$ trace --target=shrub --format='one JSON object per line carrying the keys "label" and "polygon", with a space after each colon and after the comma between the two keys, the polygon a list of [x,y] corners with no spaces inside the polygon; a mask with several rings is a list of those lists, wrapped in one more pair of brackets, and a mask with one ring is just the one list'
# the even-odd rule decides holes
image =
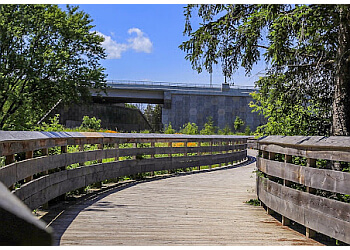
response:
{"label": "shrub", "polygon": [[234,127],[236,131],[239,131],[242,125],[244,125],[244,121],[238,116],[236,116],[236,118],[234,122]]}
{"label": "shrub", "polygon": [[172,127],[170,122],[168,126],[166,124],[165,127],[164,133],[167,134],[175,134],[175,131]]}
{"label": "shrub", "polygon": [[244,134],[247,135],[251,135],[251,130],[249,126],[246,126]]}
{"label": "shrub", "polygon": [[182,129],[180,131],[182,134],[186,134],[193,135],[199,134],[198,126],[194,123],[192,123],[188,122],[188,123],[184,125]]}
{"label": "shrub", "polygon": [[216,129],[214,125],[213,119],[210,115],[207,119],[207,121],[204,126],[204,127],[200,132],[201,135],[211,135],[215,134],[215,131]]}
{"label": "shrub", "polygon": [[91,117],[88,116],[84,116],[83,119],[83,121],[80,127],[80,129],[88,129],[96,131],[100,130],[101,126],[101,121],[100,119],[96,119],[96,117],[89,118]]}
{"label": "shrub", "polygon": [[48,131],[53,132],[64,131],[65,129],[65,127],[61,124],[59,124],[59,114],[56,114],[54,117],[50,118],[49,119],[50,123],[48,124],[44,122],[42,124],[35,127],[34,130],[39,131]]}
{"label": "shrub", "polygon": [[227,125],[223,128],[225,129],[220,130],[222,129],[218,130],[218,134],[221,135],[229,135],[233,134],[233,133],[230,128],[228,124],[225,124]]}

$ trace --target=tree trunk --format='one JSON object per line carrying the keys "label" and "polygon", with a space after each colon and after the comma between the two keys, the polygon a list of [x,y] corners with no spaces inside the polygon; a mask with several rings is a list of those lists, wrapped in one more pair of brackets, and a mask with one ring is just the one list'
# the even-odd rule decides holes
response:
{"label": "tree trunk", "polygon": [[333,135],[340,136],[350,136],[350,15],[348,6],[340,5],[339,9],[340,13],[339,20],[339,28],[338,39],[339,43],[337,53],[337,60],[335,80],[335,88],[333,102]]}

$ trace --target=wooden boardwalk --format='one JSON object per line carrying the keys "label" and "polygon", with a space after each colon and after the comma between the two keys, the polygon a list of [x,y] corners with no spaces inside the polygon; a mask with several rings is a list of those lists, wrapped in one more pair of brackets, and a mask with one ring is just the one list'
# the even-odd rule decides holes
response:
{"label": "wooden boardwalk", "polygon": [[[256,198],[255,187],[255,162],[252,163],[239,166],[177,175],[172,177],[158,177],[145,181],[122,184],[101,191],[96,195],[90,195],[85,199],[69,206],[58,214],[51,224],[56,232],[56,245],[127,245],[131,246],[170,245],[309,245],[322,245],[310,239],[286,226],[282,226],[276,219],[267,214],[263,208],[246,204],[245,201]],[[256,151],[247,151],[254,156]]]}

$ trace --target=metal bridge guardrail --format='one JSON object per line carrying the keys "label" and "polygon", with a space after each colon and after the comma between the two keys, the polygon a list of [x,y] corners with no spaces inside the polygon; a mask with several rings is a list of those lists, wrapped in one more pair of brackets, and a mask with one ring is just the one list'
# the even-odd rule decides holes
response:
{"label": "metal bridge guardrail", "polygon": [[[114,85],[122,84],[127,85],[139,85],[146,86],[144,85],[153,86],[173,87],[184,88],[220,88],[223,86],[220,84],[212,84],[211,86],[208,84],[188,83],[174,83],[170,82],[150,81],[142,81],[122,80],[107,80],[107,85],[113,86]],[[230,86],[230,88],[235,89],[248,89],[252,90],[257,89],[253,86],[246,86],[232,85],[234,86]]]}

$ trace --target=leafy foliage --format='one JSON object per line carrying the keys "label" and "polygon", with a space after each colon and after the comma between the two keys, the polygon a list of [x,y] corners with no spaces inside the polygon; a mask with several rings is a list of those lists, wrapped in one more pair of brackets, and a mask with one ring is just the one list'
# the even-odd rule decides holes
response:
{"label": "leafy foliage", "polygon": [[251,135],[251,130],[249,126],[246,126],[244,133],[246,135]]}
{"label": "leafy foliage", "polygon": [[244,124],[244,121],[238,116],[236,116],[234,123],[234,127],[236,131],[239,131]]}
{"label": "leafy foliage", "polygon": [[216,131],[216,127],[214,125],[213,119],[210,115],[207,119],[207,121],[204,125],[204,127],[200,132],[201,135],[214,135]]}
{"label": "leafy foliage", "polygon": [[188,122],[188,123],[184,125],[182,129],[181,128],[180,133],[184,134],[195,135],[199,134],[198,126],[194,123],[192,123]]}
{"label": "leafy foliage", "polygon": [[233,133],[230,128],[228,124],[225,124],[227,125],[223,128],[225,129],[219,129],[218,132],[219,135],[232,135]]}
{"label": "leafy foliage", "polygon": [[136,105],[128,103],[125,103],[125,107],[127,108],[138,109],[138,107]]}
{"label": "leafy foliage", "polygon": [[[303,134],[316,135],[329,135],[332,129],[334,134],[350,135],[350,59],[350,15],[349,6],[343,5],[294,5],[280,4],[266,5],[262,4],[253,5],[243,4],[231,5],[195,5],[191,4],[186,7],[184,14],[186,18],[184,34],[190,38],[181,44],[180,48],[187,53],[186,57],[191,63],[193,68],[199,72],[204,69],[211,73],[213,64],[221,63],[222,70],[225,77],[231,77],[239,67],[244,67],[248,75],[251,71],[254,64],[261,60],[266,60],[266,74],[255,85],[261,90],[253,95],[255,102],[251,104],[255,111],[261,113],[269,119],[268,124],[260,129],[261,133],[268,134],[275,133],[293,135]],[[198,30],[192,31],[192,16],[196,13],[200,21]]]}
{"label": "leafy foliage", "polygon": [[175,129],[173,129],[171,123],[168,124],[170,125],[165,125],[164,135],[165,134],[175,134],[176,130],[175,132]]}
{"label": "leafy foliage", "polygon": [[88,130],[97,131],[101,129],[101,120],[94,117],[90,118],[89,116],[84,116],[83,119],[83,121],[80,127],[81,130],[87,129]]}
{"label": "leafy foliage", "polygon": [[0,129],[9,130],[17,130],[28,129],[40,119],[57,101],[61,99],[67,102],[77,102],[90,96],[90,87],[97,91],[106,86],[104,70],[99,63],[99,59],[104,59],[106,55],[101,45],[103,38],[92,31],[90,15],[78,10],[78,7],[72,7],[68,6],[66,11],[61,10],[57,5],[20,5],[2,4],[0,10]]}
{"label": "leafy foliage", "polygon": [[57,114],[53,117],[49,118],[50,123],[49,124],[44,122],[41,125],[35,126],[34,130],[39,131],[51,131],[55,132],[64,131],[65,129],[63,125],[61,124],[59,124],[59,114]]}

